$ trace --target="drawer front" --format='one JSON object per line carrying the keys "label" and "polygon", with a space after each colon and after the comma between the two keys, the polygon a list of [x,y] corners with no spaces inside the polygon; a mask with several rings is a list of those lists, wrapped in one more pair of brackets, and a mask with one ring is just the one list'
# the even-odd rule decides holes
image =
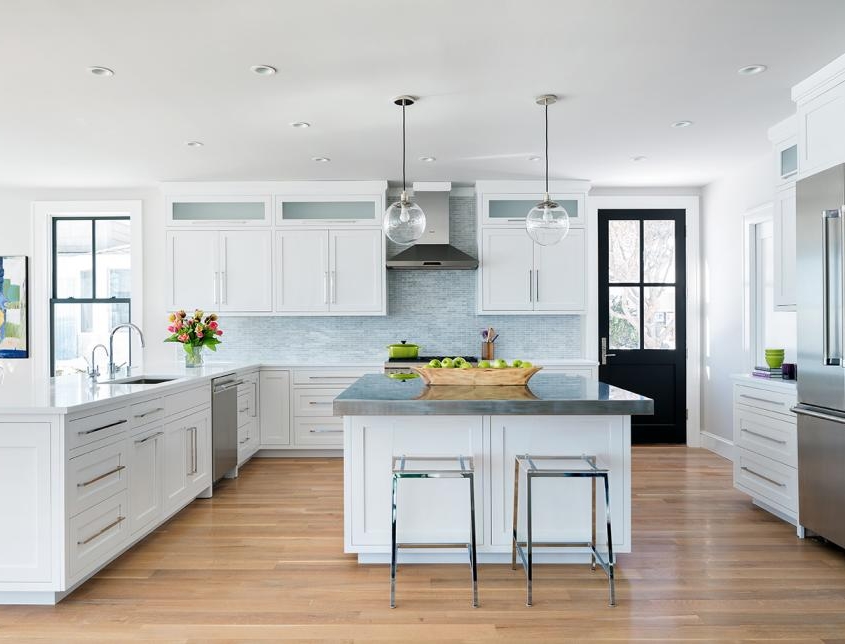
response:
{"label": "drawer front", "polygon": [[239,426],[237,431],[238,439],[238,450],[253,443],[257,437],[257,424],[254,422],[249,422]]}
{"label": "drawer front", "polygon": [[788,415],[794,419],[796,415],[788,410],[796,404],[796,394],[792,393],[773,391],[740,384],[734,385],[734,403],[765,410]]}
{"label": "drawer front", "polygon": [[299,384],[315,386],[332,385],[341,385],[348,386],[363,375],[370,373],[379,373],[383,370],[377,367],[361,368],[350,368],[314,369],[297,369],[293,371],[294,379],[294,384]]}
{"label": "drawer front", "polygon": [[294,416],[298,417],[303,416],[321,416],[326,417],[332,415],[333,401],[345,388],[342,387],[338,388],[328,388],[316,389],[294,388],[293,393],[294,399],[293,403],[294,411]]}
{"label": "drawer front", "polygon": [[165,416],[169,416],[198,407],[210,405],[211,401],[211,384],[206,385],[206,386],[169,395],[164,398]]}
{"label": "drawer front", "polygon": [[734,412],[734,442],[738,446],[780,462],[791,467],[797,467],[797,428],[796,423],[785,420],[737,405]]}
{"label": "drawer front", "polygon": [[238,426],[251,422],[257,417],[257,409],[255,397],[251,392],[238,396],[237,403]]}
{"label": "drawer front", "polygon": [[165,402],[160,398],[133,404],[130,409],[133,425],[137,427],[162,419],[165,413]]}
{"label": "drawer front", "polygon": [[797,515],[798,507],[798,490],[797,469],[788,466],[781,463],[738,447],[734,464],[734,482],[736,487],[756,498],[786,510],[790,514]]}
{"label": "drawer front", "polygon": [[335,417],[314,417],[312,418],[296,418],[294,422],[294,444],[299,445],[308,445],[339,448],[343,447],[343,420]]}
{"label": "drawer front", "polygon": [[69,421],[67,425],[67,443],[70,450],[104,439],[117,436],[129,429],[130,411],[126,406],[88,416],[74,419]]}
{"label": "drawer front", "polygon": [[71,578],[87,573],[101,565],[120,549],[126,541],[129,532],[128,491],[123,491],[71,518],[69,524],[69,570]]}
{"label": "drawer front", "polygon": [[86,453],[69,460],[67,475],[67,514],[73,516],[127,488],[128,472],[126,441],[121,441]]}

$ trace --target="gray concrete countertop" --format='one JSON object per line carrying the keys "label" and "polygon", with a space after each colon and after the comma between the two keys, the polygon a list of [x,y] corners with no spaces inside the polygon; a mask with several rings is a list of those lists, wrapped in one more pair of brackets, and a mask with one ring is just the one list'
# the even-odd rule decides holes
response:
{"label": "gray concrete countertop", "polygon": [[551,373],[537,373],[526,386],[426,386],[421,379],[395,380],[381,374],[372,374],[361,377],[334,400],[333,411],[335,416],[407,415],[653,415],[653,400],[607,384],[577,376]]}

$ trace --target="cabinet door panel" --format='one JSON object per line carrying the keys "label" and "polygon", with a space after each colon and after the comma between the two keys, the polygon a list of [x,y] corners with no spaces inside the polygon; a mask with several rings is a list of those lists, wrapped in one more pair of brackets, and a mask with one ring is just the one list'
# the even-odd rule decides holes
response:
{"label": "cabinet door panel", "polygon": [[330,272],[329,280],[330,290],[330,310],[338,312],[370,312],[377,313],[383,310],[383,299],[385,268],[383,253],[382,234],[380,230],[338,230],[329,232]]}
{"label": "cabinet door panel", "polygon": [[164,443],[164,427],[159,425],[153,427],[132,439],[129,464],[129,485],[130,533],[134,534],[160,518],[163,508],[162,490]]}
{"label": "cabinet door panel", "polygon": [[799,144],[799,164],[801,176],[806,176],[845,161],[845,106],[845,83],[842,83],[828,91],[798,107],[800,135]]}
{"label": "cabinet door panel", "polygon": [[276,232],[275,263],[276,311],[309,312],[328,311],[329,305],[328,230],[306,231],[289,230]]}
{"label": "cabinet door panel", "polygon": [[194,498],[212,482],[211,447],[211,433],[210,410],[203,410],[192,415],[185,420],[186,426],[186,448],[189,453],[187,477],[190,498]]}
{"label": "cabinet door panel", "polygon": [[586,246],[584,229],[570,229],[569,234],[558,244],[551,246],[536,245],[534,249],[535,265],[535,274],[534,309],[540,311],[548,311],[581,313],[586,311]]}
{"label": "cabinet door panel", "polygon": [[481,264],[482,278],[482,308],[483,312],[504,311],[529,311],[533,309],[533,242],[522,227],[518,229],[485,229],[483,233],[483,252]]}
{"label": "cabinet door panel", "polygon": [[259,416],[260,428],[260,442],[262,447],[290,446],[290,373],[286,371],[262,371],[260,375],[259,398],[260,412]]}
{"label": "cabinet door panel", "polygon": [[164,443],[165,447],[164,462],[165,466],[164,483],[164,494],[165,512],[169,513],[179,507],[187,496],[188,482],[189,457],[187,440],[186,423],[184,419],[169,422],[165,428]]}
{"label": "cabinet door panel", "polygon": [[272,277],[271,233],[267,231],[225,231],[220,233],[221,275],[220,310],[227,311],[256,312],[268,312],[272,310]]}
{"label": "cabinet door panel", "polygon": [[183,308],[191,311],[196,308],[213,309],[219,305],[219,280],[218,233],[214,231],[168,231],[167,236],[167,267],[170,280],[168,298],[170,308]]}

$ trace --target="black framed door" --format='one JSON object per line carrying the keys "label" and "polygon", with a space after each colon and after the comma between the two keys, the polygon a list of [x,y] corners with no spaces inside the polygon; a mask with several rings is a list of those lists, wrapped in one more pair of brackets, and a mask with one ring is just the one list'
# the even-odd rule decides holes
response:
{"label": "black framed door", "polygon": [[650,397],[654,400],[655,415],[632,417],[632,443],[686,443],[686,331],[685,210],[599,210],[598,266],[599,270],[599,375],[601,381]]}

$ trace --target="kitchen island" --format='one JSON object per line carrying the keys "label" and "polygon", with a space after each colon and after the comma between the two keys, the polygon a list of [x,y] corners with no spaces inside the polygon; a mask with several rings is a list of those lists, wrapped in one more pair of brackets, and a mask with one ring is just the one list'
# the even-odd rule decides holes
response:
{"label": "kitchen island", "polygon": [[[344,514],[345,552],[356,553],[361,564],[390,561],[391,492],[391,460],[398,455],[462,455],[474,457],[476,473],[476,510],[479,562],[510,562],[512,525],[514,461],[516,454],[595,455],[611,472],[611,510],[615,552],[631,551],[631,466],[630,415],[653,414],[653,400],[589,378],[539,372],[525,387],[491,386],[427,386],[419,379],[402,381],[375,374],[363,376],[334,400],[334,414],[344,417]],[[438,543],[467,541],[469,505],[464,481],[454,479],[401,482],[398,515],[400,541]],[[533,495],[535,541],[588,541],[592,520],[588,480],[538,480]],[[423,549],[401,554],[401,560],[421,563],[466,562],[465,550]],[[575,562],[587,560],[588,551],[537,550],[537,561]],[[597,520],[601,523],[605,505],[598,499]]]}

